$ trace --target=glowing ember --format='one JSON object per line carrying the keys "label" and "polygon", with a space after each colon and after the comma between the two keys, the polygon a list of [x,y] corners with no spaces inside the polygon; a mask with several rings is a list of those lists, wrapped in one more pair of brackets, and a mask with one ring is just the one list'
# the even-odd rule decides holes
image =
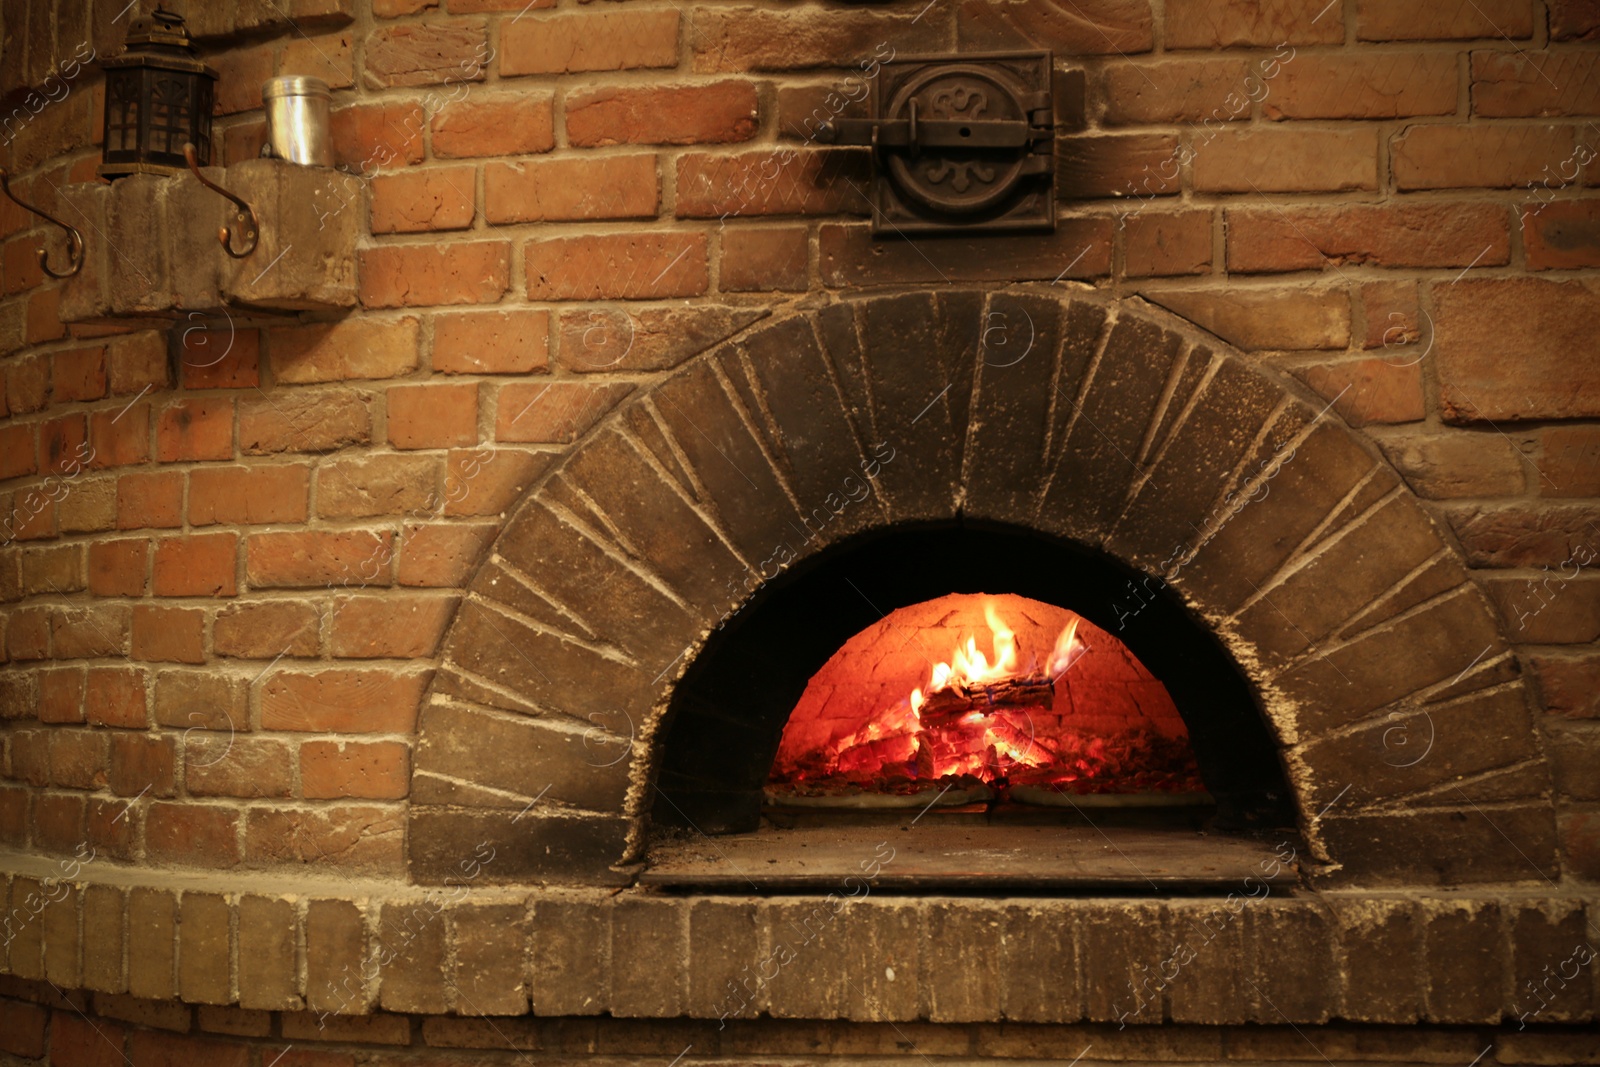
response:
{"label": "glowing ember", "polygon": [[[1199,791],[1201,787],[1182,721],[1165,690],[1116,638],[1068,611],[1017,596],[957,595],[901,609],[849,641],[814,677],[787,724],[771,776],[772,785],[797,793],[916,791],[942,779],[1001,787],[1024,785],[1074,792]],[[925,650],[941,646],[952,651],[935,663]]]}

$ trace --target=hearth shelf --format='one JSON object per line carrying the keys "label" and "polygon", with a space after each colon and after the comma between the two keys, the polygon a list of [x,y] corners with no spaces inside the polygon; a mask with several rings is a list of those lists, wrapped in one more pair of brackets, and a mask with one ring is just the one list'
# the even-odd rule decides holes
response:
{"label": "hearth shelf", "polygon": [[1080,826],[999,825],[983,820],[953,820],[941,815],[915,825],[870,825],[765,827],[755,833],[657,843],[639,882],[653,886],[720,891],[830,891],[859,896],[863,882],[875,890],[954,890],[1170,892],[1238,892],[1245,896],[1262,882],[1292,886],[1298,879],[1298,866],[1280,861],[1277,840],[1203,834],[1192,830]]}

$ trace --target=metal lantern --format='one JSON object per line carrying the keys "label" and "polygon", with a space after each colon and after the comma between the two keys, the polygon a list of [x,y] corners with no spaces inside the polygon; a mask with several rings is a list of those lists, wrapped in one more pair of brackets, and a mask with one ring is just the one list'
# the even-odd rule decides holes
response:
{"label": "metal lantern", "polygon": [[176,174],[186,170],[184,144],[193,143],[200,166],[209,164],[214,87],[218,73],[197,59],[182,17],[159,8],[152,15],[133,20],[123,53],[102,62],[106,77],[103,161],[96,173],[109,179],[133,173]]}

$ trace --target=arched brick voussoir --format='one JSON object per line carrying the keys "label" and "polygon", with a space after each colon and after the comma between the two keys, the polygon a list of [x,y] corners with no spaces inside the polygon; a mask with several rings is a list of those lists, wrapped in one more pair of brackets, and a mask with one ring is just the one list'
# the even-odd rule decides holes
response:
{"label": "arched brick voussoir", "polygon": [[721,348],[712,356],[755,419],[756,429],[784,482],[800,507],[799,529],[780,543],[797,554],[815,539],[825,544],[887,520],[882,500],[872,483],[881,469],[884,452],[860,432],[855,416],[865,414],[851,409],[842,372],[817,340],[817,323],[811,317],[799,317],[758,332],[737,345]]}
{"label": "arched brick voussoir", "polygon": [[936,295],[914,294],[854,301],[858,351],[834,354],[842,363],[858,357],[862,362],[861,376],[870,405],[865,433],[869,446],[881,443],[892,451],[893,461],[884,464],[876,481],[893,521],[946,519],[957,511],[977,347],[982,317],[982,296],[978,292],[960,291]]}
{"label": "arched brick voussoir", "polygon": [[436,695],[424,709],[420,740],[414,758],[416,765],[412,802],[419,804],[454,804],[469,798],[475,806],[519,809],[535,801],[599,813],[615,812],[624,804],[631,771],[627,736],[612,736],[594,726],[555,716],[530,716],[482,708]]}
{"label": "arched brick voussoir", "polygon": [[1185,354],[1183,367],[1150,448],[1143,475],[1129,486],[1130,497],[1106,538],[1105,548],[1131,564],[1156,574],[1169,572],[1201,538],[1208,522],[1225,507],[1224,501],[1234,482],[1247,476],[1257,466],[1246,463],[1272,428],[1281,424],[1280,415],[1288,404],[1282,385],[1238,359],[1199,345]]}
{"label": "arched brick voussoir", "polygon": [[674,460],[684,475],[676,489],[695,504],[702,516],[738,555],[746,571],[763,569],[778,553],[778,546],[795,538],[801,527],[801,512],[763,443],[755,422],[760,415],[746,408],[718,360],[698,360],[658,387],[644,403],[660,430],[654,442],[642,439],[641,444],[665,471]]}
{"label": "arched brick voussoir", "polygon": [[1099,346],[1107,318],[1106,308],[1083,302],[1064,303],[1049,296],[1025,292],[993,293],[984,311],[960,503],[963,514],[1025,526],[1035,523],[1039,499],[1060,448],[1060,439],[1072,408],[1070,402]]}
{"label": "arched brick voussoir", "polygon": [[1147,455],[1187,362],[1188,343],[1182,336],[1141,316],[1123,315],[1112,322],[1100,350],[1076,379],[1067,366],[1056,384],[1056,402],[1065,411],[1061,439],[1038,512],[1038,521],[1049,530],[1091,545],[1100,545],[1127,503],[1132,489],[1141,479]]}

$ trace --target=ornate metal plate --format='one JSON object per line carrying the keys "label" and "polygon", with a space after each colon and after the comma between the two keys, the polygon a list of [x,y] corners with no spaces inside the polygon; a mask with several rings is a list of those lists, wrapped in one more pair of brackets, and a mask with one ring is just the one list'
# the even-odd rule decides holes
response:
{"label": "ornate metal plate", "polygon": [[1053,230],[1054,119],[1050,81],[1052,60],[1047,52],[905,58],[885,63],[874,85],[871,119],[841,119],[819,130],[819,138],[830,143],[871,145],[874,149],[874,231],[880,233],[901,233],[988,230]]}

